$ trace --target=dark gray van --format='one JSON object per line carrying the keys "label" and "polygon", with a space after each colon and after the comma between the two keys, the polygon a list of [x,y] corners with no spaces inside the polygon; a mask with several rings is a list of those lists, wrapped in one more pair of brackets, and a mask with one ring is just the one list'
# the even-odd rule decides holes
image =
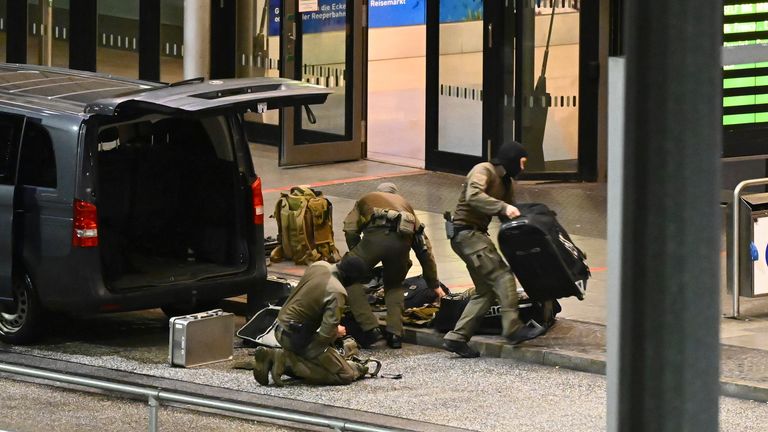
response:
{"label": "dark gray van", "polygon": [[243,129],[242,112],[260,112],[289,105],[322,104],[330,92],[324,88],[286,79],[262,78],[209,81],[193,80],[169,85],[125,79],[78,71],[22,65],[0,65],[0,342],[19,343],[29,342],[40,331],[44,310],[77,313],[124,311],[158,307],[177,312],[180,306],[210,304],[261,285],[266,275],[263,239],[264,212],[260,178],[256,175]]}

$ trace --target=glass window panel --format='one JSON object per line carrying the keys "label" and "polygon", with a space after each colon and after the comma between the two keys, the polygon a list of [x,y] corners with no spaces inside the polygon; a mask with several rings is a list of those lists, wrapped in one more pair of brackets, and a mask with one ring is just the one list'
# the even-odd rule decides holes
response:
{"label": "glass window panel", "polygon": [[69,18],[70,16],[69,1],[62,1],[58,0],[53,2],[53,15],[52,30],[53,34],[52,41],[52,65],[56,67],[61,67],[65,68],[69,67],[69,41],[70,33]]}
{"label": "glass window panel", "polygon": [[51,188],[56,188],[57,184],[56,166],[53,148],[50,136],[44,128],[29,121],[24,129],[22,141],[21,152],[19,164],[19,176],[18,183],[24,185]]}
{"label": "glass window panel", "polygon": [[426,31],[424,1],[412,0],[394,5],[374,0],[369,0],[369,17],[368,46],[367,155],[369,159],[423,168],[425,164],[426,62]]}
{"label": "glass window panel", "polygon": [[[253,77],[279,77],[280,41],[280,9],[282,5],[282,0],[255,0],[254,7],[253,52],[244,54],[251,57],[249,75]],[[250,122],[272,125],[279,125],[279,110],[270,110],[262,114],[246,113],[246,120]]]}
{"label": "glass window panel", "polygon": [[540,6],[526,2],[523,11],[524,22],[533,24],[532,31],[523,32],[522,73],[522,105],[521,110],[522,132],[521,142],[530,151],[526,171],[576,171],[578,166],[579,36],[580,31],[578,2],[574,0],[552,2],[542,1]]}
{"label": "glass window panel", "polygon": [[300,141],[322,142],[343,139],[351,139],[351,129],[347,123],[348,111],[346,82],[347,68],[347,53],[349,41],[346,9],[349,2],[336,0],[319,0],[319,12],[308,12],[300,13],[302,20],[302,53],[301,80],[326,87],[334,91],[324,104],[311,107],[317,117],[317,123],[311,124],[305,115],[301,114],[301,129],[321,133],[312,135],[311,139],[304,139]]}
{"label": "glass window panel", "polygon": [[139,22],[139,1],[113,0],[98,0],[97,5],[97,72],[106,73],[121,77],[138,78],[138,44]]}
{"label": "glass window panel", "polygon": [[160,57],[160,80],[166,82],[177,82],[183,80],[183,0],[161,0]]}
{"label": "glass window panel", "polygon": [[448,152],[482,157],[482,120],[483,54],[483,15],[482,2],[461,0],[440,0],[439,90],[438,150]]}
{"label": "glass window panel", "polygon": [[37,65],[41,64],[40,57],[40,46],[41,42],[40,27],[41,23],[40,6],[39,0],[29,0],[27,3],[27,64],[33,64]]}

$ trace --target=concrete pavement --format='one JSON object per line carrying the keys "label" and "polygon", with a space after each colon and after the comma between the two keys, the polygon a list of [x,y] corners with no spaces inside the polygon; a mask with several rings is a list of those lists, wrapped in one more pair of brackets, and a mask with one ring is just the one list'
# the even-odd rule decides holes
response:
{"label": "concrete pavement", "polygon": [[[604,374],[606,360],[605,333],[608,283],[606,224],[606,193],[604,184],[519,182],[516,191],[520,202],[543,202],[558,212],[558,218],[572,236],[576,244],[587,253],[592,275],[584,301],[573,298],[561,299],[563,310],[559,316],[559,322],[547,335],[513,348],[495,336],[477,337],[472,340],[486,355],[506,357]],[[372,190],[380,181],[391,181],[399,185],[401,193],[408,198],[425,224],[432,243],[441,281],[454,291],[461,291],[473,285],[463,264],[452,251],[443,231],[442,211],[453,208],[462,177],[367,161],[289,169],[275,169],[276,149],[264,146],[254,146],[258,149],[254,161],[258,173],[263,173],[266,182],[265,207],[268,212],[288,185],[312,184],[330,198],[334,205],[334,230],[336,242],[342,254],[347,251],[340,222],[354,203],[354,198]],[[728,319],[731,308],[731,296],[725,290],[725,244],[723,239],[721,278],[721,377],[723,394],[768,402],[768,374],[764,365],[768,365],[768,298],[741,298],[742,319]],[[428,329],[408,329],[406,341],[432,346],[439,346],[439,335]],[[270,265],[270,273],[299,278],[305,267],[285,262]],[[267,235],[276,235],[277,225],[270,219],[265,228]],[[414,266],[408,275],[418,275],[422,271],[414,258]],[[491,237],[495,240],[499,225],[495,222],[490,229]]]}

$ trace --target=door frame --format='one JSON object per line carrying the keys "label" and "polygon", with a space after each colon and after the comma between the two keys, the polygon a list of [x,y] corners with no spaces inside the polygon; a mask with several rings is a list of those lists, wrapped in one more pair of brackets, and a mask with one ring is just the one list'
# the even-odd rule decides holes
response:
{"label": "door frame", "polygon": [[0,239],[0,302],[5,303],[14,302],[12,277],[14,264],[16,233],[14,227],[14,222],[16,210],[16,199],[18,187],[17,183],[21,145],[27,118],[18,114],[2,114],[1,117],[15,123],[13,139],[15,143],[11,149],[12,169],[10,183],[0,183],[0,229],[4,234]]}
{"label": "door frame", "polygon": [[[303,107],[280,109],[280,122],[282,134],[278,163],[280,167],[287,166],[327,163],[362,159],[363,155],[362,143],[363,57],[363,28],[362,13],[364,0],[348,0],[346,18],[347,43],[345,60],[347,65],[352,65],[351,69],[346,67],[345,85],[346,89],[345,130],[346,140],[312,143],[299,143],[303,136],[320,134],[300,134],[301,118],[304,113]],[[299,16],[298,9],[298,0],[284,0],[281,9],[281,77],[302,80],[302,21],[295,18]]]}

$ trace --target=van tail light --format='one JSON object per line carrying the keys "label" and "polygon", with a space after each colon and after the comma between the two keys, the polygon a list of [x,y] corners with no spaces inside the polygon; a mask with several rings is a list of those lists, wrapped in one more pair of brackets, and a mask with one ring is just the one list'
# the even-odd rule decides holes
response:
{"label": "van tail light", "polygon": [[262,183],[260,177],[257,177],[255,181],[251,185],[253,205],[253,211],[254,217],[253,221],[255,225],[264,225],[264,201],[262,191]]}
{"label": "van tail light", "polygon": [[74,211],[73,224],[72,243],[74,247],[93,247],[98,246],[98,232],[97,209],[94,204],[80,200],[74,200]]}

